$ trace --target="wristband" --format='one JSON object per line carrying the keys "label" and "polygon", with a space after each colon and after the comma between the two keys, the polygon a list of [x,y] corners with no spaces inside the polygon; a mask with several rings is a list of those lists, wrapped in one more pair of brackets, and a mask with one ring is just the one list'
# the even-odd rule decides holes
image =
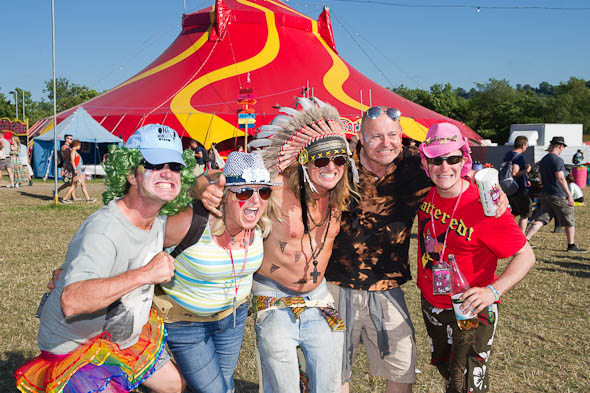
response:
{"label": "wristband", "polygon": [[500,295],[498,291],[497,291],[491,284],[487,286],[491,291],[495,298],[495,302],[499,301],[500,297]]}

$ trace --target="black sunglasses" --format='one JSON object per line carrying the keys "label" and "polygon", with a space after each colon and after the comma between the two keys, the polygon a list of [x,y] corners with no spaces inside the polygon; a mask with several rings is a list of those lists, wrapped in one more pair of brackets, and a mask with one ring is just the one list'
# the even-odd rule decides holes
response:
{"label": "black sunglasses", "polygon": [[443,157],[427,158],[427,162],[432,165],[438,166],[442,165],[443,161],[445,161],[450,165],[454,165],[462,161],[464,156],[460,155],[455,155],[453,156]]}
{"label": "black sunglasses", "polygon": [[178,172],[179,172],[183,169],[183,165],[179,163],[174,163],[174,162],[158,164],[152,164],[144,160],[143,160],[140,165],[142,165],[145,169],[154,170],[162,170],[167,164],[171,171]]}
{"label": "black sunglasses", "polygon": [[324,167],[328,165],[330,161],[333,161],[335,165],[340,166],[342,166],[346,164],[347,160],[346,156],[339,155],[339,156],[324,157],[320,158],[316,158],[313,162],[314,166],[320,168]]}
{"label": "black sunglasses", "polygon": [[[377,119],[383,112],[384,108],[380,106],[376,106],[369,108],[366,112],[367,116],[371,119]],[[385,113],[386,113],[388,117],[395,121],[400,119],[401,115],[401,111],[396,108],[389,107],[385,108]]]}
{"label": "black sunglasses", "polygon": [[268,200],[271,195],[272,191],[272,187],[262,187],[255,189],[248,187],[242,187],[234,191],[234,190],[230,189],[231,192],[235,194],[237,199],[240,201],[246,201],[250,199],[254,195],[254,191],[257,190],[259,197],[263,200]]}

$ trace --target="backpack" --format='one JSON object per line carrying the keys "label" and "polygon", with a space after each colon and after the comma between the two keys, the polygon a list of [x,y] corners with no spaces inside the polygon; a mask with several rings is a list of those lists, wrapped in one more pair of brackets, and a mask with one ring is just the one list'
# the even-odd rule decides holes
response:
{"label": "backpack", "polygon": [[513,161],[521,154],[515,156],[511,160],[507,160],[502,163],[499,170],[499,182],[502,189],[504,193],[508,196],[514,195],[518,191],[519,187],[517,183],[514,179],[512,175]]}
{"label": "backpack", "polygon": [[58,151],[56,156],[57,158],[57,167],[59,168],[63,168],[64,160],[62,150]]}

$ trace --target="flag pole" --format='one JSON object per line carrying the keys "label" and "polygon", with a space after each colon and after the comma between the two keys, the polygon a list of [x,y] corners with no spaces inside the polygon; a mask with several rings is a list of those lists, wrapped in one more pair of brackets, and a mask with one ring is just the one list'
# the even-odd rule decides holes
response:
{"label": "flag pole", "polygon": [[54,0],[52,0],[51,3],[52,29],[52,54],[53,76],[53,112],[54,134],[54,161],[54,201],[57,206],[58,202],[58,186],[57,163],[57,118],[56,99],[57,101],[56,92],[56,75],[55,52],[55,33],[54,10]]}

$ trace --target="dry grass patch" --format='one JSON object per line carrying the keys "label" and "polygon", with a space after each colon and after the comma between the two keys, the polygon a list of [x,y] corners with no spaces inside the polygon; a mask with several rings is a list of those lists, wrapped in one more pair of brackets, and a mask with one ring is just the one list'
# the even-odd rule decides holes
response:
{"label": "dry grass patch", "polygon": [[[590,295],[590,254],[569,254],[565,251],[566,245],[565,234],[551,234],[552,225],[542,229],[533,240],[538,261],[525,280],[502,299],[499,322],[490,362],[491,374],[491,392],[557,392],[590,393],[590,336],[588,310],[588,299]],[[0,237],[3,241],[0,256],[0,284],[5,294],[0,301],[0,312],[3,317],[0,322],[0,392],[15,392],[12,374],[19,365],[38,353],[36,338],[38,320],[33,316],[52,270],[63,262],[68,243],[83,220],[103,204],[79,202],[54,207],[51,195],[53,184],[36,181],[34,186],[15,189],[0,188]],[[413,281],[403,285],[415,327],[418,350],[418,367],[420,371],[414,393],[437,393],[443,391],[442,379],[429,363],[429,345],[420,310],[419,292]],[[243,346],[236,374],[237,392],[258,392],[252,318],[248,318]],[[354,367],[351,392],[371,393],[384,391],[385,381],[369,375],[367,357],[361,352]],[[576,208],[576,240],[583,248],[590,248],[590,206]],[[90,194],[99,200],[104,187],[100,181],[88,183]],[[411,261],[416,259],[416,242],[413,238],[410,253]],[[498,270],[502,271],[507,261],[502,261]],[[590,192],[585,189],[586,199],[590,201]]]}

